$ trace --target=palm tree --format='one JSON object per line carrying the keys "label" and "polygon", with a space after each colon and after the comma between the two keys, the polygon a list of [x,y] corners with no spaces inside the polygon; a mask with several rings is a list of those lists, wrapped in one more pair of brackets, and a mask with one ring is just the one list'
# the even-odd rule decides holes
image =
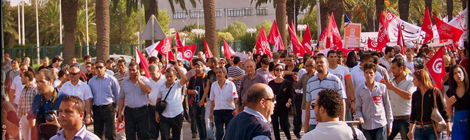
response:
{"label": "palm tree", "polygon": [[399,9],[398,7],[399,11],[399,14],[401,19],[405,21],[408,21],[409,12],[409,8],[410,0],[399,0]]}
{"label": "palm tree", "polygon": [[280,33],[280,35],[284,44],[287,44],[287,37],[286,22],[287,24],[286,17],[286,4],[287,0],[251,0],[251,4],[252,3],[255,1],[256,1],[255,6],[255,8],[257,8],[263,4],[270,2],[273,2],[273,6],[275,7],[276,11],[276,22],[278,26],[278,29]]}
{"label": "palm tree", "polygon": [[453,0],[447,0],[447,14],[449,21],[453,18]]}
{"label": "palm tree", "polygon": [[40,25],[44,25],[40,27],[40,37],[41,43],[39,44],[46,46],[58,45],[59,41],[59,34],[56,34],[60,31],[59,20],[59,2],[57,1],[51,1],[45,5],[41,11],[40,16],[41,14],[41,18],[39,18]]}
{"label": "palm tree", "polygon": [[335,21],[337,25],[336,26],[338,27],[339,33],[341,30],[343,18],[341,17],[343,17],[343,13],[344,9],[343,2],[345,0],[328,0],[331,12],[327,12],[329,13],[333,12],[334,14]]}
{"label": "palm tree", "polygon": [[384,0],[376,0],[376,17],[379,17],[377,18],[376,18],[375,27],[375,31],[378,31],[379,24],[378,20],[379,21],[380,16],[381,12],[383,12],[385,8]]}
{"label": "palm tree", "polygon": [[8,46],[13,46],[15,39],[17,39],[19,38],[17,30],[17,23],[15,22],[15,18],[11,15],[13,14],[12,11],[13,8],[11,8],[9,2],[5,2],[5,5],[9,5],[2,8],[3,20],[3,30],[4,34],[9,36],[9,40],[7,41],[5,41],[5,45],[6,45],[8,41]]}
{"label": "palm tree", "polygon": [[[62,3],[62,9],[63,13],[62,16],[64,24],[64,38],[63,43],[64,47],[63,56],[75,56],[75,33],[77,17],[78,5],[78,0],[63,0]],[[70,57],[65,57],[65,62],[69,62]]]}
{"label": "palm tree", "polygon": [[215,9],[215,4],[214,0],[203,0],[204,19],[205,25],[205,32],[206,40],[212,52],[213,55],[214,53],[214,57],[218,57],[219,55],[220,48],[218,44],[217,43],[216,22]]}
{"label": "palm tree", "polygon": [[110,27],[109,8],[109,1],[107,0],[97,0],[96,3],[95,7],[96,13],[96,24],[97,40],[96,47],[98,51],[96,53],[97,60],[101,60],[104,61],[108,59],[109,57],[109,45],[110,47],[109,38]]}

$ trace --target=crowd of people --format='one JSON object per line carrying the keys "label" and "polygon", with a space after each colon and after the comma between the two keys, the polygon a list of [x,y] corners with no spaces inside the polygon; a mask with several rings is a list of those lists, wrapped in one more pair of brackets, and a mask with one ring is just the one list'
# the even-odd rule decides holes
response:
{"label": "crowd of people", "polygon": [[[470,98],[468,73],[469,69],[467,49],[445,49],[443,64],[447,75],[442,79],[432,79],[425,64],[433,56],[437,49],[424,45],[417,49],[406,49],[402,55],[399,47],[386,47],[384,52],[354,50],[347,52],[331,50],[326,52],[317,50],[311,55],[298,56],[287,52],[274,52],[272,56],[248,53],[248,59],[235,56],[226,59],[213,57],[208,58],[201,52],[190,61],[178,58],[170,61],[162,55],[148,57],[149,66],[143,69],[134,59],[128,62],[123,58],[112,58],[108,60],[92,62],[91,55],[84,56],[82,64],[78,63],[77,58],[71,56],[69,64],[62,64],[64,60],[59,54],[50,61],[48,57],[43,58],[43,64],[36,70],[30,66],[31,60],[26,56],[22,62],[19,58],[10,59],[8,53],[3,56],[2,72],[2,124],[7,127],[6,134],[15,139],[70,139],[74,138],[89,139],[121,139],[121,135],[117,134],[116,123],[124,122],[125,126],[123,138],[131,140],[136,139],[183,139],[182,129],[184,120],[190,123],[192,138],[219,140],[270,139],[281,140],[280,131],[284,132],[286,139],[293,139],[290,130],[299,139],[327,138],[332,139],[358,139],[377,140],[394,139],[399,133],[402,140],[413,139],[442,139],[444,131],[453,140],[469,140],[468,130],[469,107]],[[446,130],[437,129],[438,122],[434,121],[432,114],[438,112],[447,126]],[[436,88],[435,80],[443,80],[443,89]],[[93,133],[86,129],[87,125],[93,126]],[[358,121],[358,128],[353,127],[353,121]],[[288,121],[292,113],[294,122]],[[302,127],[304,132],[301,136]]]}

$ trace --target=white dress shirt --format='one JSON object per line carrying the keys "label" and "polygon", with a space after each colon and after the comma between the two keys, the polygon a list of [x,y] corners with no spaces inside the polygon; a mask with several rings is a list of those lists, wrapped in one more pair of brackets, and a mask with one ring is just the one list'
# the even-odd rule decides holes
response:
{"label": "white dress shirt", "polygon": [[[410,115],[411,113],[411,99],[409,100],[405,99],[401,97],[396,93],[392,90],[388,90],[390,98],[391,105],[392,107],[392,111],[394,116],[403,116]],[[400,89],[413,93],[417,88],[413,83],[413,78],[411,75],[407,74],[405,78],[399,83],[396,83],[396,81],[392,74],[391,80],[395,86],[396,86]]]}
{"label": "white dress shirt", "polygon": [[159,77],[161,78],[157,81],[154,81],[151,77],[149,80],[151,91],[149,95],[148,96],[150,103],[153,106],[157,105],[156,104],[158,89],[160,86],[165,84],[166,80],[164,75],[163,74]]}
{"label": "white dress shirt", "polygon": [[[161,98],[162,102],[164,100],[166,95],[169,93],[168,98],[167,96],[166,102],[168,103],[166,108],[162,113],[163,116],[167,118],[173,118],[179,115],[183,112],[182,99],[183,101],[183,94],[181,88],[185,85],[180,85],[180,80],[178,80],[173,83],[172,88],[171,87],[171,85],[168,89],[166,86],[166,84],[162,84],[158,89],[157,94],[157,99],[160,98]],[[168,92],[170,89],[171,88],[171,90],[172,91]]]}
{"label": "white dress shirt", "polygon": [[[353,133],[351,127],[350,127],[343,121],[329,121],[331,122],[326,122],[318,123],[318,124],[315,129],[309,132],[302,136],[301,140],[321,139],[336,140],[352,140],[353,138]],[[357,135],[357,139],[362,140],[366,140],[365,136],[363,134],[359,129],[355,128],[354,129]]]}
{"label": "white dress shirt", "polygon": [[93,98],[90,87],[85,83],[79,80],[77,84],[75,85],[72,84],[71,81],[64,83],[60,89],[61,93],[63,93],[67,95],[72,95],[77,96],[83,100],[84,101],[88,99]]}
{"label": "white dress shirt", "polygon": [[215,110],[234,110],[235,108],[235,104],[233,100],[238,98],[238,95],[235,84],[232,82],[228,80],[225,80],[225,82],[222,88],[219,85],[218,81],[212,83],[210,94],[210,101],[214,101],[215,104],[214,109]]}

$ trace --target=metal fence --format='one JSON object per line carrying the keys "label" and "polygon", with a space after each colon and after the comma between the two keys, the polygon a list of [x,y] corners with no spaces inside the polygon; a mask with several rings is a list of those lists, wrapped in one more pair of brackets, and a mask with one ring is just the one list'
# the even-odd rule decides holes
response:
{"label": "metal fence", "polygon": [[[73,56],[63,56],[62,51],[64,46],[40,46],[39,52],[37,51],[37,47],[20,47],[4,48],[4,53],[9,53],[12,59],[17,58],[23,59],[25,57],[29,57],[33,60],[37,59],[38,52],[41,59],[47,56],[52,59],[56,55],[60,55],[65,58],[66,57],[71,57]],[[119,45],[110,45],[109,53],[110,55],[114,54],[135,56],[135,48],[139,46],[138,44],[121,44]],[[92,56],[96,56],[96,52],[101,50],[97,50],[95,46],[89,45],[91,46],[75,46],[75,55],[74,57],[81,58],[86,55],[88,49],[88,54]],[[227,43],[231,46],[233,50],[238,52],[251,50],[254,47],[247,47],[245,41],[228,41]],[[205,54],[204,47],[204,42],[197,42],[197,52],[202,50]],[[221,41],[219,45],[222,51],[223,50],[222,46],[224,45]],[[221,50],[219,56],[224,57]]]}

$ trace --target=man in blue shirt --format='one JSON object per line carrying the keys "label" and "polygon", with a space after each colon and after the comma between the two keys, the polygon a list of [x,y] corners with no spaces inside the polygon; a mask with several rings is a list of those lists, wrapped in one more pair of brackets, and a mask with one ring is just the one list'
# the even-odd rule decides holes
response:
{"label": "man in blue shirt", "polygon": [[113,76],[106,73],[106,68],[103,61],[97,61],[95,64],[97,74],[98,75],[89,80],[89,85],[93,95],[93,104],[92,111],[93,109],[94,131],[95,134],[102,139],[112,140],[116,139],[116,126],[115,124],[116,106],[118,103],[119,93],[120,87],[118,82]]}
{"label": "man in blue shirt", "polygon": [[[57,116],[53,115],[51,121],[46,121],[46,112],[52,110],[58,111],[63,98],[67,94],[59,93],[58,89],[55,89],[53,85],[54,75],[52,71],[47,69],[42,69],[44,70],[39,71],[36,77],[37,86],[38,94],[34,98],[31,108],[31,110],[28,116],[28,120],[31,122],[35,122],[35,124],[31,124],[32,128],[34,128],[31,133],[36,133],[37,138],[41,139],[42,138],[48,139],[54,135],[45,135],[45,133],[52,134],[58,133],[57,131],[52,133],[53,129],[42,129],[40,133],[39,128],[40,124],[48,124],[49,126],[54,125],[58,127]],[[36,138],[31,138],[34,139]]]}

